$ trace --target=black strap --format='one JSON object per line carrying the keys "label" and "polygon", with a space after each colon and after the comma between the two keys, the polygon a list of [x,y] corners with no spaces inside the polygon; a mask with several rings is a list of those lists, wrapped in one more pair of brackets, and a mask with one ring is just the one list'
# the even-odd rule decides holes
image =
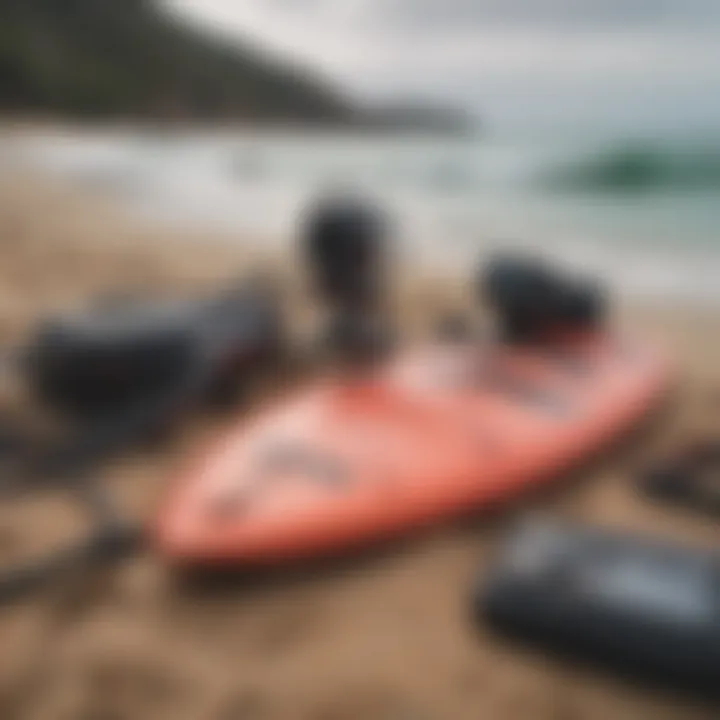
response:
{"label": "black strap", "polygon": [[53,581],[68,573],[89,570],[102,566],[119,562],[137,552],[142,546],[143,533],[140,527],[127,523],[120,519],[109,496],[92,480],[75,483],[73,490],[77,500],[83,503],[94,520],[95,528],[88,537],[48,554],[0,571],[0,604],[11,603],[45,587]]}
{"label": "black strap", "polygon": [[117,416],[88,430],[85,434],[67,439],[54,446],[36,447],[29,436],[15,431],[8,425],[6,434],[0,433],[0,458],[27,466],[17,477],[0,482],[0,489],[24,490],[42,483],[66,487],[86,506],[94,520],[95,528],[88,538],[44,556],[0,571],[0,604],[16,600],[45,586],[68,572],[88,569],[119,561],[138,550],[142,543],[142,531],[137,527],[126,523],[119,518],[109,497],[89,474],[99,462],[137,442],[150,432],[187,408],[206,387],[211,369],[198,358],[182,381],[155,397],[131,404],[118,412]]}
{"label": "black strap", "polygon": [[[720,440],[710,440],[697,443],[685,448],[670,460],[645,472],[641,477],[642,490],[652,498],[681,506],[710,515],[720,515]],[[717,482],[713,482],[712,474],[717,475]]]}

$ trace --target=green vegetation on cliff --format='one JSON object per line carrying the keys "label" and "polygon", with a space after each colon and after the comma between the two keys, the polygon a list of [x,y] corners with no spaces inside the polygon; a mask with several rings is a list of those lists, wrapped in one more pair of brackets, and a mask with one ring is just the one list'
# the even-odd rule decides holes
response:
{"label": "green vegetation on cliff", "polygon": [[350,121],[354,113],[349,105],[337,94],[298,69],[276,62],[259,51],[238,45],[230,45],[197,31],[160,11],[152,0],[0,0],[0,111],[20,113],[43,113],[90,117],[269,120],[290,120],[333,123]]}

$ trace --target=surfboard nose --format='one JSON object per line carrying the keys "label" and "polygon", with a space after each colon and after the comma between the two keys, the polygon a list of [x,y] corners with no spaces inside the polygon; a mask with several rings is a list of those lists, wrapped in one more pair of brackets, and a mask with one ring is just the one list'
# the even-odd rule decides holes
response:
{"label": "surfboard nose", "polygon": [[234,559],[242,560],[243,543],[238,535],[242,528],[243,508],[242,501],[219,497],[204,503],[188,503],[183,506],[178,504],[168,510],[156,524],[155,533],[155,545],[160,554],[171,562],[186,564],[201,562],[222,561],[227,554],[227,549],[232,546]]}
{"label": "surfboard nose", "polygon": [[330,505],[339,510],[351,494],[352,486],[341,462],[331,462],[332,457],[320,456],[316,458],[303,456],[305,462],[281,463],[270,472],[253,474],[254,481],[233,482],[229,480],[212,488],[200,483],[175,496],[174,501],[163,509],[155,526],[155,539],[158,552],[170,560],[185,563],[231,560],[235,562],[272,560],[276,553],[293,555],[293,533],[312,534],[322,529],[324,516]]}

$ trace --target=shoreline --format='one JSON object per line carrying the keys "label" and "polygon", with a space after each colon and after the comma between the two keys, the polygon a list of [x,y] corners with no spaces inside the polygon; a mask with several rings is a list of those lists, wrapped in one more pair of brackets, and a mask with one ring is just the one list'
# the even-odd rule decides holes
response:
{"label": "shoreline", "polygon": [[[36,126],[17,131],[15,147],[10,130],[0,148],[7,150],[6,166],[14,160],[39,176],[76,191],[76,195],[124,214],[123,225],[133,222],[150,238],[165,235],[172,244],[180,244],[180,236],[192,236],[206,244],[223,242],[245,250],[270,247],[288,249],[288,235],[294,232],[291,221],[315,193],[329,190],[328,177],[358,173],[358,188],[371,199],[383,200],[395,223],[403,273],[435,277],[440,282],[471,281],[465,274],[494,249],[513,248],[546,254],[547,258],[613,281],[613,290],[622,303],[689,308],[720,307],[720,298],[713,270],[720,256],[697,235],[683,242],[671,222],[668,237],[660,233],[651,244],[642,223],[658,223],[662,198],[654,198],[650,206],[628,214],[621,203],[608,211],[613,220],[603,220],[600,203],[590,216],[587,207],[572,196],[545,196],[537,188],[524,197],[521,185],[498,196],[501,208],[493,209],[480,197],[473,211],[475,193],[483,193],[484,185],[466,185],[456,197],[435,189],[424,206],[424,185],[435,175],[438,159],[418,165],[424,179],[414,186],[408,178],[384,184],[382,153],[368,147],[368,168],[356,167],[357,160],[348,161],[353,169],[334,170],[330,157],[337,149],[326,150],[311,137],[293,139],[283,135],[279,147],[298,154],[297,160],[276,158],[272,134],[240,136],[234,133],[161,138],[136,136],[137,126],[126,126],[127,136],[109,137],[104,129],[95,138],[68,127],[48,125],[45,138]],[[302,158],[309,163],[305,186],[293,174],[292,166]],[[614,223],[623,228],[616,238],[612,233]],[[641,227],[638,238],[631,234],[636,222]],[[528,218],[523,218],[524,203],[529,203]],[[317,167],[312,166],[313,153],[318,153]],[[701,212],[698,228],[708,219]],[[311,152],[300,149],[309,141]],[[498,220],[500,211],[508,220]]]}
{"label": "shoreline", "polygon": [[129,118],[125,120],[109,120],[60,117],[24,117],[10,118],[6,116],[0,120],[0,137],[4,134],[30,134],[39,132],[66,133],[90,132],[117,133],[129,132],[148,134],[161,133],[167,135],[178,135],[189,133],[237,134],[270,137],[295,133],[311,137],[342,137],[348,135],[364,139],[376,140],[383,139],[394,140],[400,137],[416,140],[426,139],[433,142],[440,140],[461,144],[482,142],[486,136],[483,130],[467,132],[449,132],[397,127],[382,128],[370,125],[306,123],[299,121],[246,121],[175,120],[144,118]]}

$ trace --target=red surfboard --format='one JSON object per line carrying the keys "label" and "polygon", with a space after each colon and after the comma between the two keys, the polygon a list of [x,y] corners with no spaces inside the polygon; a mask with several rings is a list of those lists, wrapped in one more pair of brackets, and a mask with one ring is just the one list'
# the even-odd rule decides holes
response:
{"label": "red surfboard", "polygon": [[329,555],[395,536],[468,510],[502,502],[547,481],[591,455],[642,418],[662,397],[672,378],[670,363],[649,344],[602,337],[533,348],[447,344],[412,351],[362,376],[328,378],[304,388],[252,418],[241,419],[207,456],[201,458],[174,484],[154,526],[156,542],[161,554],[175,563],[265,564]]}

